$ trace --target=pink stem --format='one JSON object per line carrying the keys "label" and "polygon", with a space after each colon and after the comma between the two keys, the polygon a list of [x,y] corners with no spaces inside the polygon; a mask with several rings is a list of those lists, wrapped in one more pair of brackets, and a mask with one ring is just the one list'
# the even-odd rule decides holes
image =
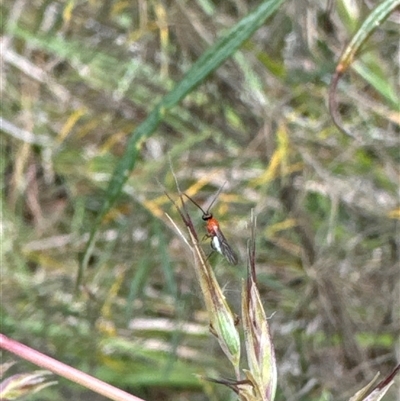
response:
{"label": "pink stem", "polygon": [[114,401],[144,401],[144,400],[130,394],[91,376],[54,359],[18,342],[11,339],[0,333],[0,347],[36,365],[46,369],[94,391],[95,392],[103,395]]}

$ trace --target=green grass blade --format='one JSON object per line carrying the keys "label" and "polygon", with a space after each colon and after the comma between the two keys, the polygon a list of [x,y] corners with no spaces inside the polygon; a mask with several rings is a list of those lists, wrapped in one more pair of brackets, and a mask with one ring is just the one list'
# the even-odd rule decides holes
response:
{"label": "green grass blade", "polygon": [[224,61],[232,55],[264,22],[268,18],[277,10],[284,0],[267,0],[232,28],[202,55],[172,91],[168,93],[154,109],[147,118],[133,133],[128,142],[127,149],[116,167],[109,184],[107,195],[95,224],[92,229],[78,272],[77,285],[79,285],[93,249],[97,232],[103,217],[110,209],[120,194],[123,186],[135,165],[140,147],[142,142],[154,132],[168,110],[174,107]]}
{"label": "green grass blade", "polygon": [[369,36],[373,33],[375,29],[381,25],[394,9],[400,5],[400,0],[385,0],[371,12],[344,51],[340,58],[338,67],[342,71],[346,70],[351,63],[356,53],[365,42]]}
{"label": "green grass blade", "polygon": [[370,68],[372,67],[364,63],[359,63],[354,63],[352,68],[367,82],[378,92],[384,97],[386,101],[390,103],[390,106],[396,110],[398,108],[400,100],[396,92],[388,80],[387,77],[383,76],[382,72],[377,69]]}
{"label": "green grass blade", "polygon": [[339,113],[337,109],[336,98],[336,89],[341,77],[351,64],[356,54],[364,43],[377,27],[379,27],[396,7],[400,6],[400,0],[385,0],[374,9],[366,19],[345,49],[340,58],[334,75],[333,76],[329,92],[329,109],[333,122],[340,131],[349,136],[353,136],[349,131],[345,129],[340,119]]}

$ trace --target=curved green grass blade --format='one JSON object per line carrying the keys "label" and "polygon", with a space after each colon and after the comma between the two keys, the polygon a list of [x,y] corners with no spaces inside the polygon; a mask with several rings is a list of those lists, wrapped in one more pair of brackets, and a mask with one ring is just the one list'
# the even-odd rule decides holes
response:
{"label": "curved green grass blade", "polygon": [[372,11],[350,42],[342,54],[339,61],[336,71],[344,72],[349,66],[360,48],[374,31],[375,29],[379,27],[396,7],[400,6],[400,0],[385,0]]}
{"label": "curved green grass blade", "polygon": [[352,137],[353,135],[344,128],[340,120],[335,97],[337,86],[340,78],[351,64],[356,54],[368,38],[384,21],[396,7],[400,6],[400,0],[385,0],[374,9],[366,19],[343,52],[340,58],[333,77],[329,93],[329,110],[334,123],[340,131]]}
{"label": "curved green grass blade", "polygon": [[79,285],[93,249],[98,229],[104,216],[110,209],[120,194],[124,184],[135,165],[141,145],[156,129],[169,109],[174,107],[224,61],[232,55],[264,22],[270,16],[277,10],[284,0],[267,0],[233,27],[201,56],[174,89],[165,96],[142,124],[138,126],[129,139],[126,150],[115,169],[108,186],[107,195],[90,235],[78,272],[77,285]]}

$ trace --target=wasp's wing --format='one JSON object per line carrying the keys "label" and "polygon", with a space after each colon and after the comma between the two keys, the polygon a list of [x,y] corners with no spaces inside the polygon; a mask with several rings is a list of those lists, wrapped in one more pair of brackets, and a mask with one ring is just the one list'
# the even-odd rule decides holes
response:
{"label": "wasp's wing", "polygon": [[216,229],[218,230],[215,230],[215,236],[212,237],[212,241],[211,244],[212,248],[219,252],[220,253],[227,259],[229,263],[233,265],[237,265],[238,261],[238,258],[236,254],[232,249],[228,243],[226,239],[220,229]]}

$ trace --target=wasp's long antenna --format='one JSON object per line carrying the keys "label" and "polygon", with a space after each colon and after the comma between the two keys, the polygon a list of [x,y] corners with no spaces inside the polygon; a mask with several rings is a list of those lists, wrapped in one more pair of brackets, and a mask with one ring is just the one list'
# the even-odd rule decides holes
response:
{"label": "wasp's long antenna", "polygon": [[207,213],[208,215],[211,208],[217,199],[219,195],[224,187],[226,183],[226,180],[221,187],[219,189],[213,199],[211,203],[207,209]]}
{"label": "wasp's long antenna", "polygon": [[203,212],[203,216],[209,216],[211,215],[210,210],[213,205],[217,199],[219,195],[224,187],[226,183],[225,181],[224,183],[219,189],[213,198],[213,199],[208,207],[206,211],[196,202],[189,196],[188,195],[184,193],[185,196],[194,204]]}
{"label": "wasp's long antenna", "polygon": [[201,210],[204,216],[205,216],[209,213],[208,212],[206,213],[201,206],[188,195],[185,193],[182,194],[187,197],[191,202]]}

